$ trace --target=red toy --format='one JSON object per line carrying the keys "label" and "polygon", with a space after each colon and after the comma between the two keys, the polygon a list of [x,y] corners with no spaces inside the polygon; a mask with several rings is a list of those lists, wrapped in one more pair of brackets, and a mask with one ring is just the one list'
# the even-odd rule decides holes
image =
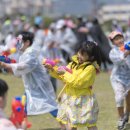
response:
{"label": "red toy", "polygon": [[15,97],[12,101],[12,113],[10,119],[15,126],[20,125],[22,125],[22,122],[25,121],[27,125],[27,128],[30,128],[31,126],[31,122],[30,124],[27,120],[27,116],[25,112],[25,100],[25,96],[23,96],[24,98],[23,100],[21,97]]}

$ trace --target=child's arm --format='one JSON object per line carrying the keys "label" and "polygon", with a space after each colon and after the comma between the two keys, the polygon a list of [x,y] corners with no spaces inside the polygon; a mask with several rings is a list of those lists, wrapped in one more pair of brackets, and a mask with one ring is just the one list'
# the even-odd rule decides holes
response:
{"label": "child's arm", "polygon": [[119,51],[121,50],[112,49],[110,52],[109,56],[111,60],[113,63],[114,64],[118,64],[116,65],[123,63],[125,60],[124,52]]}
{"label": "child's arm", "polygon": [[71,87],[78,88],[78,89],[87,88],[93,85],[95,79],[96,73],[95,67],[93,65],[89,65],[91,66],[86,67],[83,72],[79,75],[78,76],[74,75],[68,78],[69,77],[64,77],[64,81],[68,84],[70,84]]}
{"label": "child's arm", "polygon": [[128,55],[125,59],[125,61],[129,68],[130,68],[130,55]]}
{"label": "child's arm", "polygon": [[20,76],[24,74],[26,74],[30,72],[32,72],[32,70],[36,68],[39,63],[35,55],[35,53],[31,55],[28,55],[27,53],[26,58],[25,60],[18,63],[16,63],[12,64],[14,63],[8,64],[2,62],[2,66],[0,66],[9,70],[11,72],[16,76]]}
{"label": "child's arm", "polygon": [[56,66],[51,69],[49,69],[49,74],[53,77],[60,80],[63,80],[63,75],[59,75],[57,69],[58,71],[58,67]]}
{"label": "child's arm", "polygon": [[13,67],[9,66],[11,65],[3,62],[0,62],[0,67],[7,69],[10,73],[13,73],[12,68]]}
{"label": "child's arm", "polygon": [[[47,67],[49,69],[49,73],[52,77],[59,79],[59,80],[63,80],[64,81],[64,73],[63,74],[61,74],[58,72],[58,67],[56,66],[55,67],[49,69],[49,67]],[[69,69],[72,63],[69,63],[67,66]],[[50,66],[51,67],[51,66]]]}

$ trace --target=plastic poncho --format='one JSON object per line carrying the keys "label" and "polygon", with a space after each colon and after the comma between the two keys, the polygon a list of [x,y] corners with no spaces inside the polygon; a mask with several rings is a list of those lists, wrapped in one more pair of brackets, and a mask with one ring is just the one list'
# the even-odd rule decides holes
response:
{"label": "plastic poncho", "polygon": [[60,48],[67,52],[69,55],[70,56],[74,55],[74,48],[77,42],[77,39],[75,35],[71,29],[70,28],[66,28],[63,33],[61,30],[59,30],[57,31],[56,36],[57,43],[59,43]]}
{"label": "plastic poncho", "polygon": [[15,76],[21,76],[23,80],[25,89],[25,92],[27,96],[27,114],[30,115],[34,115],[46,113],[54,110],[57,109],[57,104],[55,100],[55,96],[53,88],[48,76],[47,76],[45,68],[40,64],[38,59],[37,56],[38,56],[36,50],[33,48],[35,47],[30,47],[26,49],[24,53],[20,56],[19,63],[15,64],[10,64],[12,68],[13,72]]}
{"label": "plastic poncho", "polygon": [[111,75],[111,80],[115,80],[121,83],[129,88],[130,84],[130,56],[127,56],[125,59],[124,54],[124,52],[120,51],[120,49],[118,47],[114,46],[112,50],[110,52],[109,56],[114,65],[113,68]]}
{"label": "plastic poncho", "polygon": [[[11,121],[6,118],[6,115],[4,114],[3,110],[0,108],[0,130],[18,130],[18,129],[16,129],[16,128]],[[19,129],[20,130],[20,129]],[[21,130],[22,130],[22,129]]]}

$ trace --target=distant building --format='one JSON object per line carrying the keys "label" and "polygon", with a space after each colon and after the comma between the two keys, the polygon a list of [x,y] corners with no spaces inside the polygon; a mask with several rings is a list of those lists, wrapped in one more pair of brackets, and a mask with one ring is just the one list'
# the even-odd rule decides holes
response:
{"label": "distant building", "polygon": [[130,18],[130,4],[117,4],[113,5],[108,5],[102,6],[102,7],[98,12],[99,17],[100,21],[100,22],[104,22],[109,20],[113,20],[126,21]]}
{"label": "distant building", "polygon": [[3,17],[4,15],[8,15],[21,13],[29,15],[35,15],[36,13],[44,11],[43,10],[43,0],[0,0],[0,17]]}

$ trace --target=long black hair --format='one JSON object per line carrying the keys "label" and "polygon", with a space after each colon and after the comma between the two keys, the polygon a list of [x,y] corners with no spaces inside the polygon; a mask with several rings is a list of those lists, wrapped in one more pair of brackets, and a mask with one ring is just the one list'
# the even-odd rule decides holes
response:
{"label": "long black hair", "polygon": [[84,41],[86,42],[82,42],[84,43],[82,44],[80,49],[79,50],[80,53],[82,54],[87,53],[88,57],[89,55],[89,60],[88,61],[92,62],[96,61],[99,66],[101,65],[101,55],[99,47],[97,43],[92,41]]}
{"label": "long black hair", "polygon": [[0,79],[0,97],[5,97],[3,96],[7,93],[8,89],[8,86],[6,82],[4,80]]}

